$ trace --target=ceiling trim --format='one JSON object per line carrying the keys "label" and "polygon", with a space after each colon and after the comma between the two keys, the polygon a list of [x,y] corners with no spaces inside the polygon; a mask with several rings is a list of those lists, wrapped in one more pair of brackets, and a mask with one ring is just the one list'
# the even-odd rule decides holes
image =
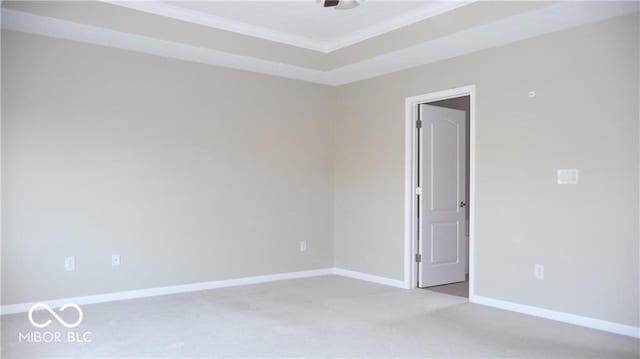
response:
{"label": "ceiling trim", "polygon": [[342,85],[383,75],[468,54],[485,49],[501,46],[531,38],[636,12],[640,9],[640,4],[633,2],[562,2],[557,4],[548,6],[518,15],[482,25],[409,47],[398,50],[329,71],[327,75],[331,76],[329,82],[335,85]]}
{"label": "ceiling trim", "polygon": [[490,23],[379,56],[327,71],[323,71],[246,56],[134,34],[2,8],[2,28],[17,31],[161,56],[194,62],[237,69],[327,85],[337,86],[376,77],[386,74],[459,56],[485,49],[515,42],[542,35],[639,11],[639,4],[635,2],[618,2],[614,3],[594,2],[562,2],[556,4]]}
{"label": "ceiling trim", "polygon": [[326,48],[328,53],[341,49],[372,38],[398,29],[427,19],[453,10],[480,0],[467,0],[465,1],[449,1],[440,3],[436,6],[429,8],[412,10],[410,13],[389,19],[374,26],[371,26],[361,30],[347,34],[341,39],[327,43]]}
{"label": "ceiling trim", "polygon": [[[294,34],[213,15],[207,13],[160,2],[148,1],[124,1],[100,0],[106,3],[200,25],[254,37],[320,52],[329,53],[403,27],[455,9],[469,4],[478,0],[447,1],[432,6],[414,10],[407,14],[395,17],[375,25],[350,33],[345,34],[342,38],[332,41],[325,42]],[[323,8],[318,4],[319,11]]]}
{"label": "ceiling trim", "polygon": [[106,3],[144,12],[208,27],[227,31],[298,47],[325,53],[329,52],[323,43],[304,37],[289,33],[279,31],[264,27],[233,20],[177,6],[160,2],[148,1],[122,1],[100,0]]}
{"label": "ceiling trim", "polygon": [[236,69],[322,84],[330,84],[324,81],[324,73],[318,70],[220,51],[208,48],[201,47],[103,28],[9,9],[2,7],[2,28],[10,30],[91,44],[149,54],[199,63]]}

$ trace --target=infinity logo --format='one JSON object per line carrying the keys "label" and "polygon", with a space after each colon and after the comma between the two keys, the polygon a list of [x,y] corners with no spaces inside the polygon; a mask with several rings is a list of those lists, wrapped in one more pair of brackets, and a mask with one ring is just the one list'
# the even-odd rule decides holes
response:
{"label": "infinity logo", "polygon": [[62,325],[67,328],[74,328],[78,326],[82,322],[83,318],[83,313],[81,309],[78,305],[70,303],[64,305],[58,310],[61,312],[68,308],[72,308],[77,310],[79,316],[77,321],[71,324],[66,322],[55,312],[47,305],[42,303],[37,303],[30,308],[28,315],[30,321],[32,325],[38,328],[44,328],[51,324],[52,320],[50,319],[43,323],[37,323],[33,318],[33,312],[39,308],[45,309]]}

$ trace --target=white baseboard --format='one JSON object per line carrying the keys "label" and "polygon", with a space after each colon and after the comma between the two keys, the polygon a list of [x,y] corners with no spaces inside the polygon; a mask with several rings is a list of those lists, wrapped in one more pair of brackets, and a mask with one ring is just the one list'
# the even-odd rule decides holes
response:
{"label": "white baseboard", "polygon": [[347,270],[339,268],[333,268],[332,273],[341,276],[353,278],[380,284],[401,288],[408,289],[406,283],[402,280],[397,280],[385,277],[378,276],[365,273]]}
{"label": "white baseboard", "polygon": [[[213,289],[262,283],[282,280],[312,277],[332,274],[400,288],[408,289],[405,281],[337,268],[325,268],[321,269],[282,273],[216,281],[203,282],[180,285],[85,296],[16,304],[0,306],[0,314],[3,315],[26,312],[36,303],[44,303],[53,308],[59,307],[69,303],[81,305],[148,297]],[[475,295],[470,295],[469,302],[526,314],[585,327],[633,337],[640,338],[640,327],[633,326],[546,309]]]}
{"label": "white baseboard", "polygon": [[336,268],[325,268],[323,269],[282,273],[225,280],[193,283],[181,285],[143,289],[102,294],[58,299],[7,305],[0,306],[0,314],[5,315],[26,312],[34,305],[38,303],[44,303],[53,308],[60,307],[68,303],[83,305],[131,299],[157,296],[237,286],[255,284],[275,281],[327,275],[333,274],[401,288],[406,288],[405,283],[401,281],[373,275]]}
{"label": "white baseboard", "polygon": [[60,307],[68,303],[72,303],[82,305],[106,302],[173,294],[227,287],[246,285],[291,279],[303,278],[333,274],[333,268],[281,273],[276,274],[256,276],[225,280],[193,283],[189,284],[145,289],[110,293],[86,296],[74,297],[51,300],[46,300],[39,302],[23,303],[7,305],[2,305],[0,308],[1,315],[28,312],[31,307],[37,303],[44,303],[53,308]]}
{"label": "white baseboard", "polygon": [[637,338],[640,338],[640,327],[633,326],[597,319],[537,307],[510,302],[481,296],[474,295],[469,298],[469,302],[526,314],[580,326]]}

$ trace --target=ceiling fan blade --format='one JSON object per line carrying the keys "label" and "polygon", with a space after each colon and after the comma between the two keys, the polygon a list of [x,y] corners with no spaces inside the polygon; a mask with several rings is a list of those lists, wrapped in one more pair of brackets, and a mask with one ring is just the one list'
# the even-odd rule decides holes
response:
{"label": "ceiling fan blade", "polygon": [[324,3],[324,7],[330,7],[337,6],[339,2],[339,0],[325,0]]}

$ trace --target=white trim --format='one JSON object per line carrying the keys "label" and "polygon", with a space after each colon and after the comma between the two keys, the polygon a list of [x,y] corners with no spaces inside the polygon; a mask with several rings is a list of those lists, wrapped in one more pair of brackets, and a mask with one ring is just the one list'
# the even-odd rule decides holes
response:
{"label": "white trim", "polygon": [[336,275],[357,279],[389,286],[406,289],[409,289],[403,280],[398,280],[385,277],[378,276],[365,273],[359,272],[338,268],[333,268],[332,273]]}
{"label": "white trim", "polygon": [[477,125],[477,115],[476,111],[477,99],[474,85],[470,90],[470,115],[469,154],[469,196],[468,207],[469,205],[469,253],[467,253],[469,260],[469,298],[475,297],[475,249],[476,217],[476,173]]}
{"label": "white trim", "polygon": [[[149,13],[213,28],[250,36],[320,52],[329,53],[397,29],[444,13],[469,4],[478,0],[462,1],[449,1],[416,9],[410,12],[351,33],[342,34],[342,38],[329,41],[323,41],[287,32],[276,30],[266,27],[226,18],[199,11],[189,9],[181,6],[151,1],[123,1],[101,0],[107,3]],[[318,10],[323,11],[322,7],[318,3]]]}
{"label": "white trim", "polygon": [[552,320],[571,324],[618,334],[636,338],[640,338],[640,327],[633,326],[592,318],[541,308],[475,295],[471,297],[469,302],[525,314]]}
{"label": "white trim", "polygon": [[475,192],[476,130],[476,89],[475,85],[466,86],[405,98],[405,209],[404,214],[405,218],[404,239],[404,287],[409,288],[417,288],[417,266],[414,260],[417,250],[415,241],[416,235],[416,222],[414,217],[416,202],[415,190],[416,186],[414,172],[417,155],[415,146],[416,130],[415,126],[416,108],[418,104],[465,96],[470,96],[470,127],[469,164],[470,170],[468,174],[470,183],[470,190],[468,196],[469,212],[469,254],[469,295],[471,299],[475,292],[475,268],[474,264],[475,244]]}
{"label": "white trim", "polygon": [[304,278],[334,274],[332,268],[282,273],[216,281],[202,282],[180,285],[119,292],[77,297],[66,298],[36,302],[5,305],[0,306],[0,313],[3,315],[26,312],[36,303],[44,303],[53,308],[59,307],[69,303],[81,305],[149,297],[197,291],[262,283],[283,280]]}
{"label": "white trim", "polygon": [[337,268],[325,268],[321,269],[273,274],[215,281],[193,283],[181,285],[118,292],[93,295],[15,304],[0,306],[0,315],[5,315],[26,312],[34,305],[38,303],[44,303],[53,308],[60,307],[68,303],[83,305],[124,300],[199,291],[221,288],[256,284],[277,281],[322,276],[332,274],[376,283],[401,288],[405,288],[403,281]]}
{"label": "white trim", "polygon": [[537,36],[639,11],[636,2],[561,2],[543,8],[462,31],[419,44],[330,70],[324,71],[206,48],[72,22],[55,18],[31,14],[4,8],[2,10],[2,28],[17,31],[167,57],[193,62],[225,67],[322,84],[337,86],[371,78],[405,69],[428,64],[488,48],[504,45]]}
{"label": "white trim", "polygon": [[427,19],[456,9],[480,0],[469,0],[467,1],[448,1],[429,7],[414,10],[409,13],[402,15],[398,17],[389,19],[379,24],[365,28],[359,31],[344,35],[343,39],[338,39],[325,45],[328,53],[341,49],[392,31]]}
{"label": "white trim", "polygon": [[324,73],[318,70],[251,57],[175,42],[134,34],[43,16],[2,8],[2,28],[11,30],[109,47],[194,62],[266,74],[281,77],[330,85],[326,82]]}
{"label": "white trim", "polygon": [[508,18],[477,26],[472,28],[384,54],[328,71],[329,82],[338,85],[346,84],[371,78],[472,53],[485,49],[506,45],[527,39],[627,14],[638,11],[638,2],[569,2],[565,1]]}
{"label": "white trim", "polygon": [[[405,281],[398,280],[337,268],[327,268],[322,269],[282,273],[225,280],[195,283],[182,285],[119,292],[87,296],[66,298],[0,306],[0,315],[6,315],[27,312],[35,303],[44,303],[53,308],[60,307],[68,303],[83,305],[173,294],[263,283],[284,280],[306,278],[333,274],[399,288],[409,289]],[[473,303],[526,314],[585,327],[633,337],[640,338],[640,327],[636,327],[602,320],[530,306],[470,294],[470,302]]]}
{"label": "white trim", "polygon": [[289,45],[325,53],[329,52],[327,44],[305,37],[260,26],[216,16],[211,14],[161,2],[151,1],[120,1],[100,0],[106,3],[174,19],[196,24],[212,28],[223,30]]}

